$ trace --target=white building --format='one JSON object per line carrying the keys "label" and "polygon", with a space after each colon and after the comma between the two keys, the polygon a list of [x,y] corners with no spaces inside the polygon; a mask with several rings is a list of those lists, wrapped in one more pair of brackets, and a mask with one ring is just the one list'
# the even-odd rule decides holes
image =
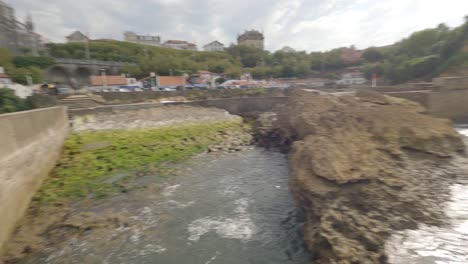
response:
{"label": "white building", "polygon": [[225,47],[223,46],[225,45],[220,42],[216,40],[212,42],[203,46],[204,51],[224,51]]}
{"label": "white building", "polygon": [[77,42],[88,42],[89,40],[89,39],[86,35],[81,32],[77,30],[78,31],[75,31],[66,37],[68,43]]}
{"label": "white building", "polygon": [[4,72],[4,68],[2,67],[0,67],[0,88],[4,87],[3,86],[3,85],[8,84],[12,84],[12,81],[10,77]]}
{"label": "white building", "polygon": [[336,82],[337,84],[344,85],[359,85],[363,84],[367,82],[367,80],[361,72],[349,72],[351,73],[346,73],[342,74],[342,78]]}
{"label": "white building", "polygon": [[176,49],[187,50],[197,50],[197,46],[194,44],[186,41],[178,40],[167,40],[163,45],[164,47]]}
{"label": "white building", "polygon": [[124,41],[129,42],[141,44],[155,46],[160,46],[161,44],[161,40],[160,36],[150,35],[138,35],[135,33],[130,31],[126,31],[125,33],[124,31]]}

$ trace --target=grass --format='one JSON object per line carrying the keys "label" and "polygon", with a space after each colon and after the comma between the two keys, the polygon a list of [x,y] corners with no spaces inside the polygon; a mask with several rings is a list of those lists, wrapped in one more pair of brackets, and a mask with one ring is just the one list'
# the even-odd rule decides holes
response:
{"label": "grass", "polygon": [[45,180],[34,200],[45,202],[51,202],[63,199],[85,197],[91,194],[95,197],[99,198],[116,191],[122,191],[122,182],[131,181],[132,176],[125,176],[115,181],[111,180],[117,175],[150,167],[155,171],[162,171],[168,163],[174,163],[182,161],[194,155],[205,151],[208,146],[218,143],[223,140],[222,134],[229,131],[244,130],[248,128],[239,121],[232,121],[210,124],[199,124],[183,125],[153,129],[137,130],[96,131],[70,135],[66,142],[61,158],[49,178]]}

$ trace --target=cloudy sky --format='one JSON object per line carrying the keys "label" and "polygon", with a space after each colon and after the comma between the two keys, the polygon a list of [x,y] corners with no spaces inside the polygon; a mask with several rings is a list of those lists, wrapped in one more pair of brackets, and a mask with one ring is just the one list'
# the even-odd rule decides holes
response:
{"label": "cloudy sky", "polygon": [[112,38],[121,40],[123,31],[130,30],[142,34],[159,34],[163,40],[174,39],[182,39],[196,43],[200,47],[214,40],[218,40],[227,45],[235,41],[238,33],[242,33],[246,29],[257,29],[264,32],[266,39],[266,49],[273,51],[287,45],[299,50],[321,51],[343,46],[355,45],[359,48],[390,44],[407,36],[414,31],[434,26],[443,22],[452,27],[460,25],[464,16],[468,14],[468,0],[71,0],[70,0],[2,0],[15,7],[17,18],[23,20],[30,11],[36,26],[36,31],[52,41],[63,42],[65,36],[77,29],[90,34],[91,38]]}

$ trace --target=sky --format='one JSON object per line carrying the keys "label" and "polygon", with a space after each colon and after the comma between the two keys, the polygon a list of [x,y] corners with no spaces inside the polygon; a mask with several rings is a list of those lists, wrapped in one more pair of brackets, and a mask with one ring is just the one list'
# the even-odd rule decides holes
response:
{"label": "sky", "polygon": [[391,44],[408,36],[415,31],[436,26],[441,23],[454,27],[460,25],[468,13],[468,0],[255,0],[92,0],[2,0],[16,9],[16,18],[23,21],[29,12],[36,26],[36,31],[53,42],[64,42],[66,36],[76,30],[88,33],[91,38],[110,38],[122,40],[124,31],[129,30],[141,34],[149,34],[160,35],[163,41],[170,39],[179,39],[196,43],[199,48],[212,41],[217,40],[227,45],[236,42],[237,35],[248,29],[256,29],[264,33],[266,49],[272,51],[278,50],[284,46],[289,46],[297,50],[316,51],[323,51],[335,48],[354,45],[360,49],[372,46],[381,46]]}

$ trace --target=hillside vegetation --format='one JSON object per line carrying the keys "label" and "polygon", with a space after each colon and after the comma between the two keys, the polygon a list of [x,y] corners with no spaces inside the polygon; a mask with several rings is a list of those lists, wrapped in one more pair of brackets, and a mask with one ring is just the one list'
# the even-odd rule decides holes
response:
{"label": "hillside vegetation", "polygon": [[[340,78],[337,73],[350,66],[360,66],[368,79],[374,73],[384,77],[388,83],[396,84],[414,80],[427,80],[442,73],[461,67],[468,66],[468,15],[463,25],[452,29],[441,23],[437,27],[416,32],[407,38],[389,46],[381,47],[371,47],[364,50],[361,57],[353,58],[347,57],[345,52],[360,53],[353,48],[339,48],[324,52],[288,51],[277,51],[273,53],[249,47],[232,45],[222,52],[189,51],[149,46],[119,41],[93,42],[89,43],[90,55],[92,59],[117,61],[135,63],[127,66],[122,70],[137,78],[146,76],[151,72],[155,72],[160,75],[181,75],[185,73],[194,73],[198,70],[207,70],[217,73],[225,73],[228,77],[237,78],[241,74],[247,72],[251,73],[253,77],[259,79],[271,77],[324,77],[332,79]],[[11,74],[15,79],[21,82],[26,71],[36,76],[40,68],[46,67],[52,62],[51,58],[43,57],[35,58],[22,56],[16,58],[10,57],[7,61]],[[86,57],[84,43],[70,43],[62,44],[54,43],[47,45],[50,56],[57,58],[69,58],[82,59]],[[5,57],[9,57],[0,52],[0,64]]]}
{"label": "hillside vegetation", "polygon": [[26,76],[31,76],[34,83],[38,83],[42,82],[43,76],[43,69],[53,64],[54,64],[54,59],[50,57],[40,56],[13,56],[7,49],[0,48],[0,67],[3,67],[11,78],[15,82],[23,84],[27,84]]}
{"label": "hillside vegetation", "polygon": [[376,48],[369,48],[363,53],[365,73],[369,77],[374,72],[385,77],[393,83],[402,83],[410,80],[425,79],[429,79],[456,68],[463,67],[468,67],[468,16],[466,16],[464,25],[450,30],[446,25],[442,24],[438,25],[437,27],[416,32],[407,38],[391,46]]}

